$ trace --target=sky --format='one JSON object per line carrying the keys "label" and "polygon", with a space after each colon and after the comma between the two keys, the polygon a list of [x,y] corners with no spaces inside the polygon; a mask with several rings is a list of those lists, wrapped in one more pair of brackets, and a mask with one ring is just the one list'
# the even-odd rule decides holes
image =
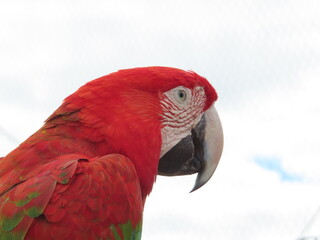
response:
{"label": "sky", "polygon": [[217,90],[219,98],[216,104],[224,129],[225,145],[222,157],[214,176],[205,186],[190,194],[196,176],[178,177],[158,177],[153,190],[146,203],[144,216],[143,239],[163,239],[268,240],[287,240],[310,235],[320,235],[320,221],[308,224],[320,205],[320,129],[319,125],[320,119],[320,2],[316,0],[240,0],[128,1],[91,1],[81,0],[76,2],[66,1],[26,1],[0,1],[0,156],[4,156],[40,127],[45,119],[59,106],[64,98],[88,81],[120,69],[144,66],[170,66],[194,71],[208,79]]}

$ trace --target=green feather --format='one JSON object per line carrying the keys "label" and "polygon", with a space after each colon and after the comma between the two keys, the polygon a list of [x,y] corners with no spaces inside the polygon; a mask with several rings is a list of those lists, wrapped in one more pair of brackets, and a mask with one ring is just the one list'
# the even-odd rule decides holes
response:
{"label": "green feather", "polygon": [[26,210],[25,211],[26,215],[28,215],[28,216],[33,218],[37,217],[41,215],[43,211],[44,210],[35,206],[34,206],[32,207],[31,207]]}
{"label": "green feather", "polygon": [[0,231],[0,240],[20,240],[24,238],[25,234],[21,232],[4,232]]}
{"label": "green feather", "polygon": [[62,184],[67,184],[69,181],[69,179],[67,178],[63,179],[59,182]]}
{"label": "green feather", "polygon": [[3,231],[10,231],[16,227],[22,220],[25,215],[22,211],[20,211],[16,213],[12,218],[8,218],[4,217],[3,218],[1,226]]}
{"label": "green feather", "polygon": [[110,226],[110,227],[113,233],[115,240],[121,240],[120,236],[119,235],[115,226],[113,225]]}
{"label": "green feather", "polygon": [[15,204],[16,206],[21,207],[27,204],[28,203],[33,199],[39,196],[41,194],[38,192],[33,192],[29,194],[28,194],[26,198],[22,200],[16,201]]}
{"label": "green feather", "polygon": [[127,223],[119,225],[121,232],[123,236],[123,239],[121,239],[116,227],[113,225],[110,227],[114,235],[114,238],[117,240],[140,240],[141,238],[142,228],[142,224],[140,221],[135,228],[132,225],[131,221],[128,221]]}

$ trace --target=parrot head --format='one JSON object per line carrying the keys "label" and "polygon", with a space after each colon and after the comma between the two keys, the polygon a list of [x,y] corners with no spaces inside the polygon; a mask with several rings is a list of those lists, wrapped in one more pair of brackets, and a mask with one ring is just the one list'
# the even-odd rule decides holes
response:
{"label": "parrot head", "polygon": [[146,67],[122,70],[110,74],[87,83],[66,99],[63,104],[49,119],[53,119],[58,115],[77,112],[77,120],[81,122],[82,126],[79,134],[96,144],[99,154],[121,153],[133,162],[140,181],[142,195],[146,196],[150,193],[157,174],[168,176],[184,175],[198,173],[196,181],[192,191],[201,187],[210,179],[216,168],[222,153],[223,143],[223,135],[220,120],[214,106],[217,99],[217,95],[215,90],[206,79],[193,72],[167,67]]}

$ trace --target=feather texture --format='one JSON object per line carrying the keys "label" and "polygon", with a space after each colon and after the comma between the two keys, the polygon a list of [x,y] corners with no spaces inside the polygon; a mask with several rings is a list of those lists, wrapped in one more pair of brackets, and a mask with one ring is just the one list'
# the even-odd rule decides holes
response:
{"label": "feather texture", "polygon": [[205,79],[194,73],[172,68],[156,67],[122,70],[89,82],[64,100],[63,104],[47,119],[42,127],[8,155],[0,159],[0,239],[131,239],[140,239],[143,207],[146,197],[151,191],[156,177],[161,148],[162,108],[160,102],[164,92],[179,85],[191,88],[201,85],[206,93],[206,102],[203,110],[207,109],[217,97],[215,91]]}
{"label": "feather texture", "polygon": [[85,159],[81,156],[73,155],[65,155],[35,170],[37,174],[29,179],[16,185],[1,196],[0,220],[1,224],[0,233],[0,239],[22,239],[25,235],[27,239],[115,239],[115,232],[123,239],[132,239],[124,237],[130,229],[140,228],[142,215],[142,203],[139,183],[135,170],[131,162],[122,155],[112,154],[99,158]]}

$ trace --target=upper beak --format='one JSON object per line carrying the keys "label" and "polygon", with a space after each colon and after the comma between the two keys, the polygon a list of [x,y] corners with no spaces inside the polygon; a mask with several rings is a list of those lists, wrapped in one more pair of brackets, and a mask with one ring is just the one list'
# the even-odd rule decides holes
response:
{"label": "upper beak", "polygon": [[219,162],[222,153],[223,145],[223,133],[220,119],[214,106],[212,105],[204,114],[199,122],[191,132],[191,135],[184,138],[164,155],[160,159],[158,168],[158,172],[160,175],[171,176],[184,175],[198,173],[195,184],[191,192],[196,190],[203,186],[212,176]]}

